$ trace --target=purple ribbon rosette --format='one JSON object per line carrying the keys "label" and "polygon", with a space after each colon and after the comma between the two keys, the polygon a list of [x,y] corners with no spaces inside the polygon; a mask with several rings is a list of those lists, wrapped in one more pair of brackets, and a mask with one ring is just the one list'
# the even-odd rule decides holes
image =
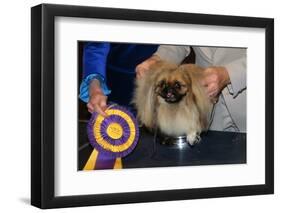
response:
{"label": "purple ribbon rosette", "polygon": [[139,130],[137,121],[133,114],[128,110],[124,107],[117,105],[110,105],[105,111],[108,116],[104,117],[96,112],[93,113],[88,123],[87,130],[89,141],[93,148],[93,151],[84,167],[84,170],[103,169],[113,169],[122,168],[122,163],[121,158],[126,156],[131,153],[136,146],[139,138]]}

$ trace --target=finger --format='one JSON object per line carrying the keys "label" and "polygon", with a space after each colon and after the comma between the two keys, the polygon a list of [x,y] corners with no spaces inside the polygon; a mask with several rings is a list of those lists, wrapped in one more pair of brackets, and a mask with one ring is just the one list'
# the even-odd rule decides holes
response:
{"label": "finger", "polygon": [[94,106],[89,102],[87,105],[88,112],[92,113],[94,110]]}
{"label": "finger", "polygon": [[87,103],[93,107],[94,107],[94,105],[98,103],[98,100],[97,95],[94,95],[89,97],[89,102]]}
{"label": "finger", "polygon": [[138,79],[139,79],[143,78],[144,74],[144,72],[140,72],[138,75]]}
{"label": "finger", "polygon": [[214,91],[212,87],[211,89],[209,86],[204,88],[207,88],[205,89],[208,96],[210,97],[212,93],[213,95]]}
{"label": "finger", "polygon": [[208,87],[207,89],[207,93],[208,97],[211,97],[209,98],[214,97],[215,91],[216,90],[212,90],[214,89]]}
{"label": "finger", "polygon": [[217,96],[217,92],[215,91],[211,91],[213,92],[209,92],[208,95],[208,96],[213,98]]}
{"label": "finger", "polygon": [[96,104],[94,110],[95,108],[95,111],[104,117],[107,117],[107,115],[101,108],[98,104]]}
{"label": "finger", "polygon": [[139,71],[140,73],[141,65],[136,66],[136,69],[135,70],[138,75]]}
{"label": "finger", "polygon": [[139,79],[141,78],[141,74],[140,76],[139,72],[136,73],[136,78]]}
{"label": "finger", "polygon": [[140,68],[137,73],[137,78],[139,79],[143,77],[145,72],[146,72],[146,70],[142,68]]}
{"label": "finger", "polygon": [[88,109],[88,112],[92,114],[94,111],[95,110]]}
{"label": "finger", "polygon": [[89,114],[90,113],[93,113],[94,111],[95,110],[88,109]]}
{"label": "finger", "polygon": [[209,91],[207,92],[213,92],[218,91],[218,86],[214,83],[210,83],[212,84],[208,84],[207,90]]}
{"label": "finger", "polygon": [[104,97],[100,97],[94,105],[94,111],[95,111],[104,116],[104,117],[106,116],[105,112],[106,108],[106,98],[105,101],[103,101]]}
{"label": "finger", "polygon": [[212,99],[213,98],[218,99],[218,98],[220,94],[221,93],[217,90],[215,91],[211,94]]}
{"label": "finger", "polygon": [[215,93],[216,89],[215,87],[209,85],[207,88],[208,93]]}
{"label": "finger", "polygon": [[100,103],[100,108],[104,111],[105,111],[107,107],[106,100],[102,100]]}

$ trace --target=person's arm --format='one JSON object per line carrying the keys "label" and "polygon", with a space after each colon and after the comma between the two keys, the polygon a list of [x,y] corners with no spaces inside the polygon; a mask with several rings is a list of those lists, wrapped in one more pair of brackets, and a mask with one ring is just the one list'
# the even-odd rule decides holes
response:
{"label": "person's arm", "polygon": [[204,70],[204,74],[202,79],[201,80],[201,85],[205,87],[206,91],[207,94],[210,100],[214,103],[216,103],[221,92],[229,83],[230,85],[230,80],[227,69],[225,67],[221,66],[210,66],[212,67],[208,67]]}
{"label": "person's arm", "polygon": [[155,63],[160,60],[161,60],[159,56],[155,55],[152,55],[151,57],[141,63],[137,65],[135,71],[136,69],[136,75],[137,79],[139,79],[143,77],[148,70],[150,70],[150,67]]}
{"label": "person's arm", "polygon": [[92,113],[95,111],[103,116],[107,116],[105,112],[105,111],[107,107],[107,97],[102,90],[100,83],[100,81],[96,79],[93,79],[89,85],[89,100],[87,104],[88,111],[91,113]]}
{"label": "person's arm", "polygon": [[205,70],[204,77],[202,81],[203,86],[205,86],[207,90],[208,96],[212,99],[216,99],[223,89],[226,87],[228,88],[229,92],[234,98],[239,95],[242,91],[246,89],[246,49],[238,48],[227,48],[218,50],[214,59],[214,64],[217,66],[207,67]]}
{"label": "person's arm", "polygon": [[246,56],[241,56],[241,57],[237,59],[232,62],[225,65],[224,66],[226,69],[228,73],[230,81],[230,84],[227,85],[227,87],[231,95],[235,98],[241,92],[246,89]]}
{"label": "person's arm", "polygon": [[104,95],[106,95],[110,94],[110,90],[107,87],[106,82],[105,84],[106,76],[106,68],[107,56],[109,52],[110,48],[110,43],[102,42],[103,43],[93,42],[89,42],[84,44],[83,53],[83,79],[80,86],[80,99],[88,104],[89,100],[91,87],[90,86],[93,80],[95,79],[99,81],[99,85]]}
{"label": "person's arm", "polygon": [[164,60],[175,64],[180,64],[186,56],[188,56],[190,52],[190,47],[186,46],[180,46],[164,45],[160,45],[155,53],[148,59],[144,61],[136,66],[136,74],[138,79],[143,77],[146,72],[149,71],[150,67],[155,63],[160,60]]}
{"label": "person's arm", "polygon": [[176,64],[180,64],[184,59],[186,57],[190,54],[190,50],[191,51],[189,46],[183,46],[165,45],[161,45],[157,48],[159,49],[153,54],[156,55],[162,60],[164,60],[168,62]]}

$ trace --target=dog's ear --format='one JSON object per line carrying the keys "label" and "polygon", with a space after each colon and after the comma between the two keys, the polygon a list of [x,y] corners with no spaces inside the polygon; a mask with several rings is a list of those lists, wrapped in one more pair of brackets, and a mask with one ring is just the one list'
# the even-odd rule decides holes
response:
{"label": "dog's ear", "polygon": [[212,104],[208,97],[204,88],[200,83],[201,79],[202,81],[204,69],[194,64],[186,64],[180,66],[181,71],[186,75],[188,75],[188,76],[191,81],[191,88],[193,96],[193,100],[195,103],[198,109],[200,116],[200,121],[202,128],[202,129],[206,129],[208,127],[209,123],[209,119],[212,107]]}
{"label": "dog's ear", "polygon": [[152,80],[152,76],[148,75],[146,75],[140,79],[136,79],[136,85],[133,99],[133,103],[135,106],[137,110],[137,116],[141,123],[145,125],[147,128],[152,129],[154,128],[155,111],[156,103],[156,95],[154,91],[154,85]]}
{"label": "dog's ear", "polygon": [[157,61],[157,62],[150,66],[150,70],[146,72],[144,76],[141,78],[136,80],[135,85],[135,90],[134,94],[133,101],[132,101],[135,106],[137,110],[137,115],[139,120],[147,127],[151,129],[155,128],[155,115],[157,104],[157,96],[155,92],[156,82],[156,81],[158,77],[164,70],[170,69],[174,69],[178,66],[169,64],[163,61]]}
{"label": "dog's ear", "polygon": [[138,79],[136,79],[135,84],[135,89],[133,98],[132,102],[135,106],[137,111],[137,116],[141,123],[145,125],[147,128],[152,129],[154,128],[155,123],[154,123],[156,103],[156,98],[154,82],[155,76],[156,76],[154,72],[156,70],[148,70],[142,78]]}
{"label": "dog's ear", "polygon": [[155,115],[157,104],[157,96],[155,91],[156,87],[157,79],[165,70],[169,70],[176,69],[177,65],[170,64],[164,61],[160,60],[151,65],[149,69],[144,75],[142,78],[136,80],[135,85],[135,90],[133,99],[132,103],[136,106],[138,119],[147,127],[151,129],[155,128]]}

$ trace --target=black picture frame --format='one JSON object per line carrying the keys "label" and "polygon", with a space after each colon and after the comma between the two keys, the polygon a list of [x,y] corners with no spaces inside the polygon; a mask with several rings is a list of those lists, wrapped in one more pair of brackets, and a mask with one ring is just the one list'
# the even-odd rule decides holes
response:
{"label": "black picture frame", "polygon": [[[83,206],[113,204],[147,202],[220,197],[268,194],[274,193],[274,20],[269,18],[263,18],[231,16],[186,13],[155,11],[104,8],[98,7],[73,6],[46,4],[42,4],[31,8],[31,204],[43,209],[50,208]],[[265,139],[265,184],[255,185],[215,187],[211,188],[187,189],[139,192],[65,196],[56,197],[54,194],[55,185],[54,154],[55,111],[54,58],[54,21],[57,16],[68,17],[93,18],[120,20],[126,20],[152,22],[158,22],[191,24],[261,28],[265,29],[266,44],[265,53],[265,84],[266,94],[265,101],[266,105],[265,110],[266,120]]]}

